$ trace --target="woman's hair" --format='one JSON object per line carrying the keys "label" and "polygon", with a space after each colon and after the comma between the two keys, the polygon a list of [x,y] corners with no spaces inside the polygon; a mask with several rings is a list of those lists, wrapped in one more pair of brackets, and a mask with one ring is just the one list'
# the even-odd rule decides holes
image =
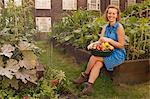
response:
{"label": "woman's hair", "polygon": [[117,10],[117,20],[118,22],[121,18],[120,12],[121,14],[119,7],[114,5],[109,5],[106,9],[104,14],[103,16],[107,22],[108,20],[107,16],[108,10],[109,8],[113,8]]}

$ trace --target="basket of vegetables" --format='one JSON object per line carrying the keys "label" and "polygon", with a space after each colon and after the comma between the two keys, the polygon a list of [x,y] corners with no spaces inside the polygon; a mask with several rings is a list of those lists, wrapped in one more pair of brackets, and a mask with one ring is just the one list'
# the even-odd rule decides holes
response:
{"label": "basket of vegetables", "polygon": [[114,49],[114,47],[107,42],[102,42],[104,43],[99,44],[101,43],[93,43],[89,49],[90,50],[92,55],[102,57],[110,56],[112,53]]}

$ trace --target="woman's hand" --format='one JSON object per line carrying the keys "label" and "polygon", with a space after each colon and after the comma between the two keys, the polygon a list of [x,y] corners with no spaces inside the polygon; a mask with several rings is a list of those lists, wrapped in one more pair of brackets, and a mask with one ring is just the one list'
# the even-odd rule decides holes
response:
{"label": "woman's hand", "polygon": [[92,43],[88,45],[87,48],[89,50],[93,48],[94,43]]}
{"label": "woman's hand", "polygon": [[101,37],[100,40],[101,43],[105,42],[109,42],[110,43],[112,39],[105,37]]}
{"label": "woman's hand", "polygon": [[96,45],[100,43],[101,42],[98,41],[94,42],[88,45],[87,47],[88,51],[90,49],[96,48]]}

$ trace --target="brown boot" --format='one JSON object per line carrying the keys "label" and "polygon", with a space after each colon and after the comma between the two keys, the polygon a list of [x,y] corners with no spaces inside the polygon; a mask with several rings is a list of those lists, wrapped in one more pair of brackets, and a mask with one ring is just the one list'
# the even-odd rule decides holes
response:
{"label": "brown boot", "polygon": [[84,72],[82,72],[80,77],[73,81],[74,84],[80,85],[84,82],[87,82],[88,80],[88,76],[89,78],[88,74],[87,74]]}
{"label": "brown boot", "polygon": [[93,83],[87,82],[85,87],[79,94],[79,96],[87,95],[92,92],[93,88]]}

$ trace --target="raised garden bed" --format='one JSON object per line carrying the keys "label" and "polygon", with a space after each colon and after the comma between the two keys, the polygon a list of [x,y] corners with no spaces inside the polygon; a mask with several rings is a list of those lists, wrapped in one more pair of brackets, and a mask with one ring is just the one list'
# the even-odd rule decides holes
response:
{"label": "raised garden bed", "polygon": [[[117,66],[114,70],[113,75],[112,79],[113,77],[113,82],[117,84],[121,83],[128,84],[133,84],[145,82],[150,80],[150,67],[149,63],[150,59],[138,59],[140,60],[136,60],[126,61],[122,64],[119,66]],[[75,47],[70,44],[64,44],[66,43],[60,44],[54,39],[52,39],[51,38],[50,43],[52,43],[54,47],[62,48],[64,52],[72,56],[74,56],[77,63],[80,64],[84,62],[88,62],[89,58],[91,55],[88,51],[81,49],[79,49]]]}
{"label": "raised garden bed", "polygon": [[149,62],[150,60],[148,59],[139,59],[137,60],[125,61],[125,62],[116,68],[115,69],[113,75],[113,81],[116,83],[120,83],[133,84],[145,82],[149,80],[150,80],[150,67]]}

